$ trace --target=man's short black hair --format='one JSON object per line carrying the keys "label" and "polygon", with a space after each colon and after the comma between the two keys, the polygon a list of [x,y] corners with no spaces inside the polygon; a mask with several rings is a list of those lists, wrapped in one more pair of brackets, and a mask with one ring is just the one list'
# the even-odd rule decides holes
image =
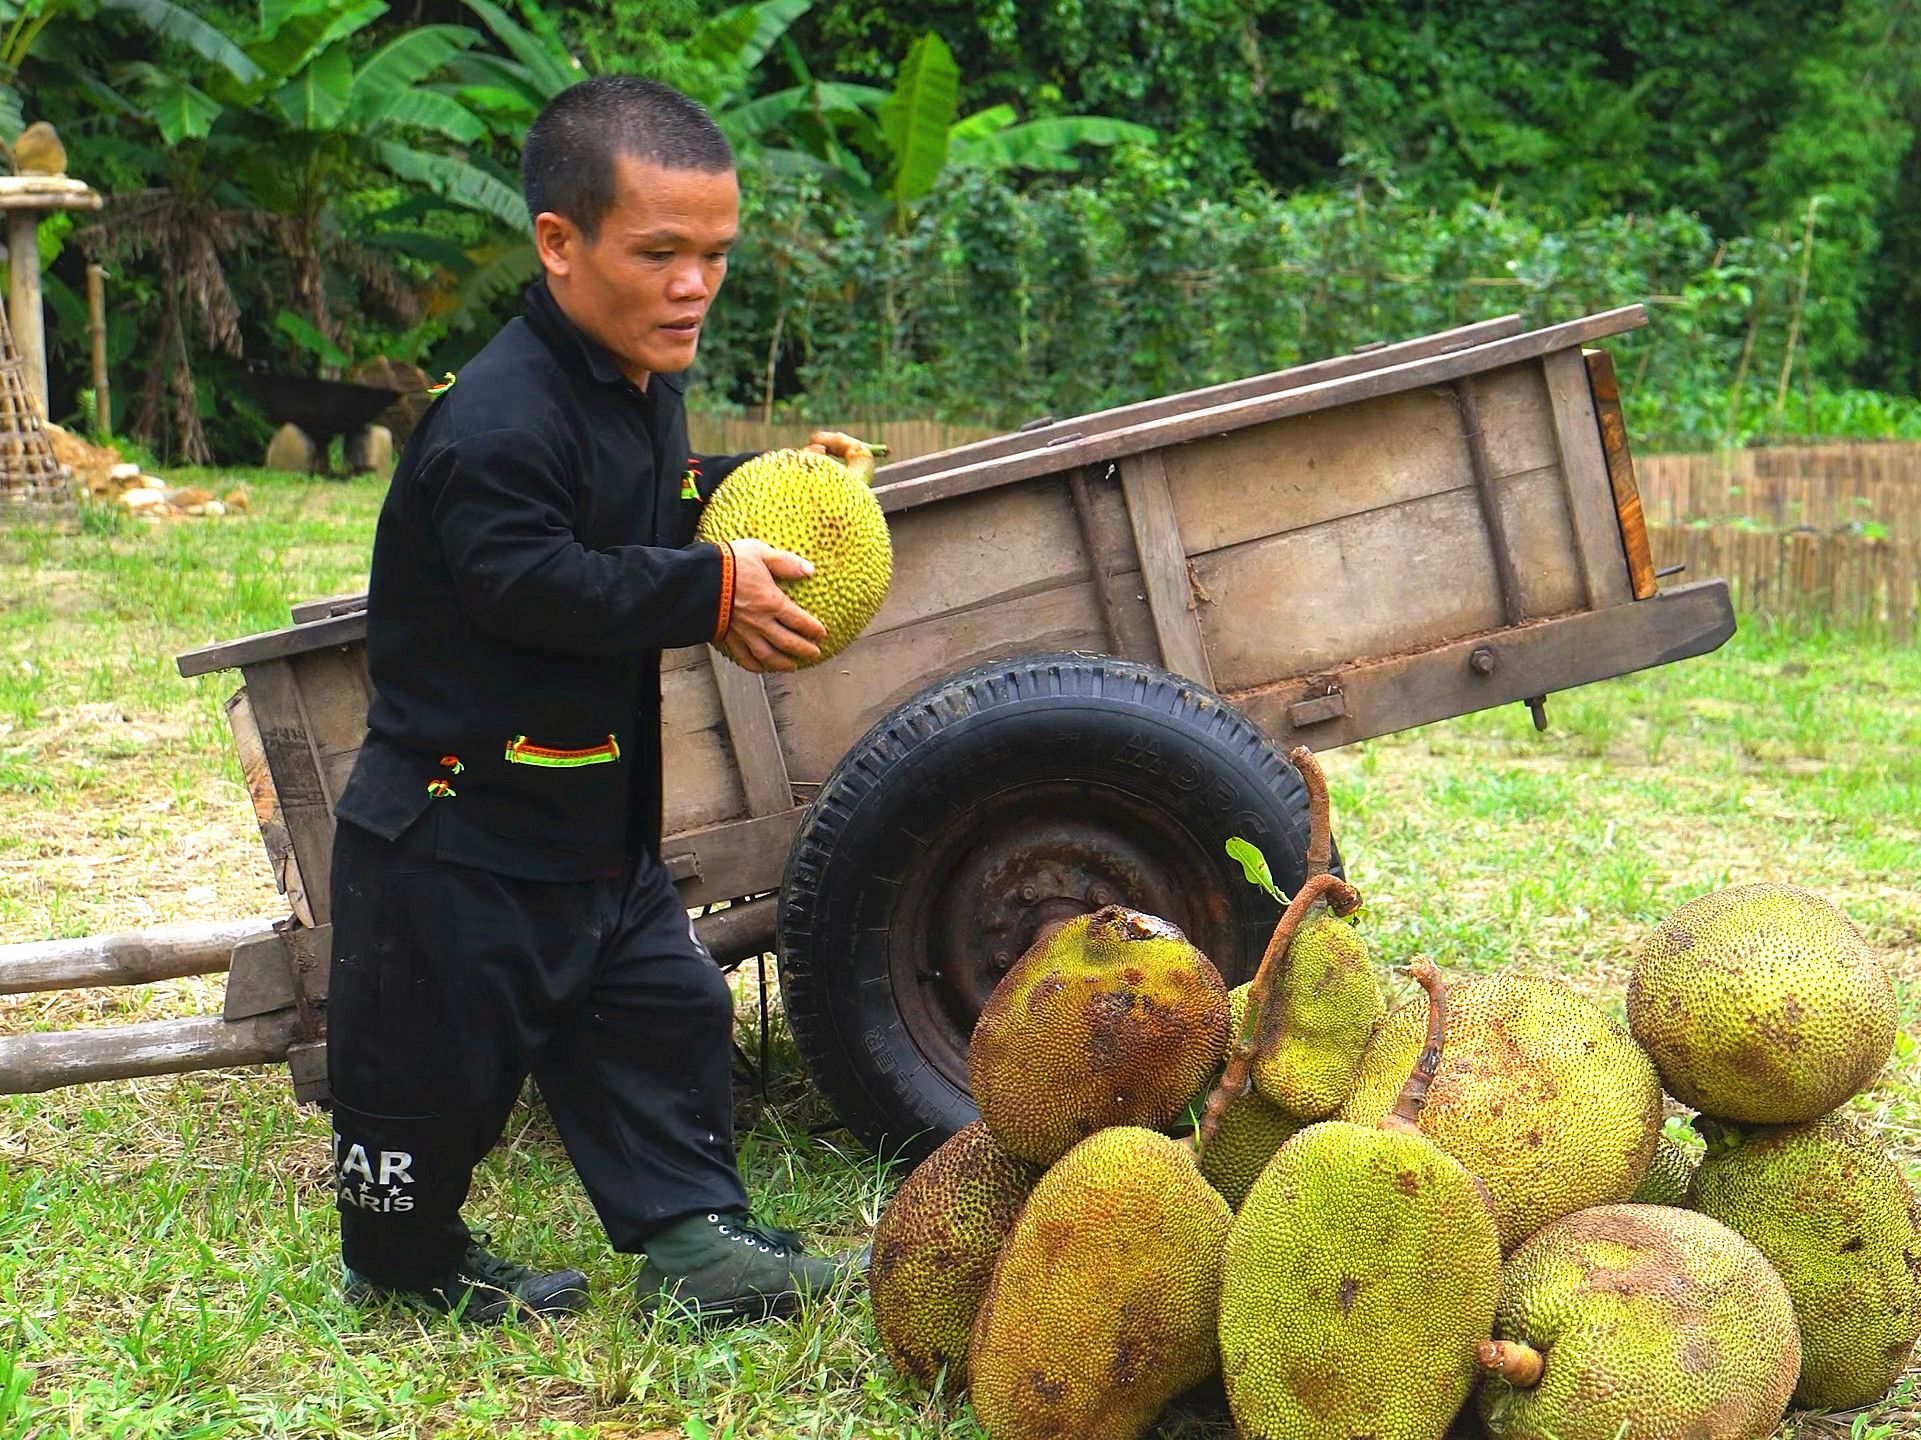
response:
{"label": "man's short black hair", "polygon": [[555,97],[534,121],[525,138],[522,155],[523,192],[531,218],[550,211],[575,223],[590,240],[614,203],[616,156],[626,156],[668,168],[718,173],[734,169],[732,148],[705,108],[673,88],[635,75],[597,77],[574,85]]}

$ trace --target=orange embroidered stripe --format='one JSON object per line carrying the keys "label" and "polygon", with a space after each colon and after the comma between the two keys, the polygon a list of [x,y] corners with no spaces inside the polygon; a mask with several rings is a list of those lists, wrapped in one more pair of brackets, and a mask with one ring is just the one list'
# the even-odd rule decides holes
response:
{"label": "orange embroidered stripe", "polygon": [[717,625],[710,643],[718,645],[730,627],[735,578],[735,557],[730,545],[723,542],[716,542],[722,557],[721,587]]}
{"label": "orange embroidered stripe", "polygon": [[509,763],[561,768],[618,762],[620,754],[616,739],[611,733],[603,745],[582,749],[559,749],[529,744],[526,735],[519,735],[506,746],[505,759]]}

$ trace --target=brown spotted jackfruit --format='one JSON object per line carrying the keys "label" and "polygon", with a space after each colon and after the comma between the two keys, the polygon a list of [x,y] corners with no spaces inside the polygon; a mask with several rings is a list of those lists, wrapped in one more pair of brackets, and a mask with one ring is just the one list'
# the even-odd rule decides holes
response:
{"label": "brown spotted jackfruit", "polygon": [[861,446],[844,462],[827,455],[796,448],[761,453],[732,471],[709,496],[698,523],[697,538],[718,543],[754,538],[812,561],[815,573],[803,578],[778,582],[790,597],[824,625],[828,634],[818,643],[823,661],[846,647],[876,615],[888,592],[892,571],[891,542],[885,517],[870,487],[874,469],[873,453]]}
{"label": "brown spotted jackfruit", "polygon": [[1300,1120],[1324,1119],[1338,1109],[1353,1091],[1365,1046],[1384,1013],[1384,1003],[1367,950],[1350,922],[1320,905],[1300,926],[1289,946],[1285,966],[1276,982],[1270,1013],[1261,1019],[1263,1042],[1252,1067],[1255,1088],[1274,1105]]}
{"label": "brown spotted jackfruit", "polygon": [[1084,1137],[1108,1126],[1135,1125],[1159,1129],[1173,1121],[1223,1060],[1228,1042],[1230,1009],[1225,986],[1213,964],[1170,922],[1111,905],[1044,932],[998,983],[976,1023],[969,1047],[970,1083],[981,1117],[996,1140],[1017,1157],[1042,1165],[1051,1164]]}
{"label": "brown spotted jackfruit", "polygon": [[920,1164],[890,1199],[875,1229],[867,1278],[877,1336],[896,1369],[929,1388],[943,1380],[952,1389],[966,1381],[966,1358],[973,1324],[1003,1242],[1041,1171],[1005,1152],[977,1121],[962,1128]]}
{"label": "brown spotted jackfruit", "polygon": [[1692,900],[1662,922],[1641,946],[1629,985],[1627,1011],[1633,1035],[1652,1057],[1670,1094],[1706,1116],[1749,1124],[1800,1124],[1833,1110],[1871,1083],[1888,1059],[1895,1037],[1896,1013],[1890,973],[1847,916],[1822,897],[1798,886],[1748,883]]}
{"label": "brown spotted jackfruit", "polygon": [[[1303,1122],[1285,1113],[1252,1088],[1231,1102],[1222,1117],[1217,1131],[1198,1156],[1201,1173],[1237,1211],[1253,1183],[1280,1145],[1302,1128]],[[1233,1032],[1238,1034],[1245,1021],[1250,986],[1242,985],[1230,992]]]}
{"label": "brown spotted jackfruit", "polygon": [[1219,1331],[1223,1377],[1235,1422],[1247,1440],[1441,1440],[1478,1377],[1477,1347],[1489,1334],[1499,1289],[1501,1254],[1494,1218],[1479,1184],[1460,1163],[1414,1129],[1410,1119],[1445,1039],[1446,1005],[1438,980],[1427,966],[1422,984],[1436,987],[1435,1027],[1399,1103],[1379,1127],[1332,1120],[1308,1126],[1282,1145],[1251,1188],[1230,1229],[1223,1271]]}
{"label": "brown spotted jackfruit", "polygon": [[1773,1434],[1785,1411],[1800,1367],[1800,1346],[1788,1294],[1776,1272],[1756,1247],[1710,1217],[1669,1207],[1630,1204],[1596,1207],[1556,1220],[1528,1239],[1505,1266],[1493,1340],[1482,1347],[1482,1364],[1490,1371],[1478,1393],[1478,1409],[1491,1440],[1761,1440]]}
{"label": "brown spotted jackfruit", "polygon": [[1169,1401],[1214,1373],[1222,1254],[1231,1215],[1226,1203],[1201,1176],[1188,1146],[1140,1127],[1112,1127],[1074,1145],[1037,1183],[1003,1247],[972,1335],[970,1392],[976,1415],[993,1440],[1133,1440],[1147,1433]]}
{"label": "brown spotted jackfruit", "polygon": [[[1420,1114],[1420,1129],[1485,1183],[1493,1198],[1505,1250],[1555,1218],[1593,1205],[1623,1201],[1635,1193],[1652,1159],[1662,1118],[1662,1089],[1650,1060],[1615,1021],[1560,981],[1501,974],[1469,980],[1452,988],[1447,1053]],[[1363,1124],[1377,1122],[1387,1111],[1418,1050],[1426,1023],[1426,1001],[1417,1000],[1382,1023],[1365,1053],[1359,1083],[1340,1117]]]}
{"label": "brown spotted jackfruit", "polygon": [[1690,1205],[1740,1233],[1766,1255],[1785,1283],[1797,1317],[1803,1351],[1794,1404],[1847,1411],[1882,1399],[1905,1368],[1921,1333],[1921,1209],[1901,1169],[1867,1133],[1846,1117],[1832,1114],[1807,1125],[1746,1130],[1702,1121],[1708,1145],[1690,1191]]}

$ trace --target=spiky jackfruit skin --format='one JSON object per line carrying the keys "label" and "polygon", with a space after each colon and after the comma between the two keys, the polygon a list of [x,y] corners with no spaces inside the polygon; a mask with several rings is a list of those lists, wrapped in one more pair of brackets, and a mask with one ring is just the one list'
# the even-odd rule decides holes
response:
{"label": "spiky jackfruit skin", "polygon": [[[1250,1086],[1249,1091],[1231,1103],[1223,1115],[1212,1141],[1203,1149],[1198,1160],[1202,1174],[1237,1211],[1254,1181],[1282,1143],[1302,1128],[1304,1123],[1280,1110]],[[1250,987],[1244,984],[1230,991],[1231,1035],[1238,1036],[1245,1021]],[[1208,1097],[1204,1092],[1195,1103],[1197,1113]]]}
{"label": "spiky jackfruit skin", "polygon": [[845,648],[876,615],[888,592],[892,571],[891,543],[885,517],[865,477],[831,456],[793,448],[763,453],[741,464],[722,481],[705,504],[697,529],[698,539],[717,542],[754,538],[812,561],[815,573],[802,579],[779,582],[788,595],[824,625],[828,634],[818,643],[823,661]]}
{"label": "spiky jackfruit skin", "polygon": [[1802,1346],[1802,1368],[1793,1403],[1805,1407],[1844,1410],[1872,1404],[1885,1396],[1907,1363],[1921,1330],[1921,1213],[1902,1170],[1858,1125],[1832,1114],[1808,1125],[1747,1130],[1707,1125],[1708,1151],[1695,1175],[1689,1198],[1693,1208],[1726,1224],[1760,1249],[1783,1279],[1795,1309]]}
{"label": "spiky jackfruit skin", "polygon": [[1353,1091],[1364,1047],[1384,1014],[1384,1003],[1367,949],[1350,923],[1319,906],[1296,933],[1274,992],[1271,1017],[1262,1020],[1262,1030],[1278,1038],[1255,1059],[1254,1082],[1262,1095],[1285,1112],[1303,1121],[1325,1118],[1335,1112]]}
{"label": "spiky jackfruit skin", "polygon": [[[1662,1092],[1653,1065],[1620,1025],[1560,981],[1502,974],[1468,980],[1450,988],[1447,1035],[1441,1066],[1419,1115],[1419,1129],[1485,1182],[1493,1197],[1504,1248],[1511,1250],[1541,1226],[1575,1210],[1625,1200],[1636,1191],[1652,1159],[1662,1118]],[[1391,1108],[1425,1041],[1428,1002],[1423,996],[1383,1021],[1364,1054],[1360,1078],[1340,1118],[1364,1124],[1377,1123]]]}
{"label": "spiky jackfruit skin", "polygon": [[1003,1247],[973,1332],[970,1393],[977,1417],[993,1440],[1134,1440],[1147,1432],[1170,1399],[1214,1374],[1222,1255],[1231,1215],[1226,1203],[1202,1177],[1186,1145],[1140,1127],[1112,1127],[1092,1135],[1067,1152],[1037,1183]]}
{"label": "spiky jackfruit skin", "polygon": [[977,1020],[969,1048],[969,1082],[982,1119],[1006,1150],[1034,1164],[1049,1165],[1096,1130],[1119,1124],[1163,1128],[1183,1112],[1192,1096],[1223,1062],[1228,1042],[1229,1010],[1226,988],[1213,963],[1169,922],[1115,905],[1045,931],[999,982]]}
{"label": "spiky jackfruit skin", "polygon": [[893,1195],[876,1225],[867,1278],[876,1333],[895,1368],[930,1389],[945,1375],[946,1388],[957,1389],[965,1384],[967,1354],[973,1324],[1002,1245],[1039,1174],[1039,1169],[1011,1156],[991,1138],[983,1124],[975,1122],[962,1128],[922,1162]]}
{"label": "spiky jackfruit skin", "polygon": [[1667,1207],[1629,1204],[1593,1207],[1547,1225],[1521,1246],[1504,1267],[1494,1338],[1524,1342],[1543,1354],[1545,1365],[1538,1385],[1520,1389],[1493,1375],[1482,1380],[1476,1406],[1492,1440],[1696,1440],[1760,1440],[1773,1434],[1786,1409],[1800,1366],[1800,1345],[1786,1287],[1758,1249],[1710,1217]]}
{"label": "spiky jackfruit skin", "polygon": [[1253,1185],[1227,1238],[1219,1327],[1222,1368],[1229,1403],[1244,1440],[1440,1440],[1468,1397],[1478,1372],[1475,1346],[1488,1336],[1498,1297],[1501,1257],[1495,1224],[1469,1173],[1455,1160],[1419,1136],[1331,1120],[1305,1128],[1282,1146]]}
{"label": "spiky jackfruit skin", "polygon": [[1890,974],[1846,915],[1821,896],[1797,886],[1749,883],[1692,900],[1662,922],[1640,948],[1629,984],[1627,1010],[1631,1031],[1654,1060],[1671,1095],[1707,1116],[1751,1124],[1803,1123],[1833,1110],[1871,1083],[1889,1057],[1895,1035],[1896,1011]]}
{"label": "spiky jackfruit skin", "polygon": [[1658,1138],[1654,1157],[1631,1199],[1633,1204],[1684,1207],[1690,1182],[1701,1157],[1702,1147],[1697,1143],[1692,1143],[1670,1123],[1664,1126]]}

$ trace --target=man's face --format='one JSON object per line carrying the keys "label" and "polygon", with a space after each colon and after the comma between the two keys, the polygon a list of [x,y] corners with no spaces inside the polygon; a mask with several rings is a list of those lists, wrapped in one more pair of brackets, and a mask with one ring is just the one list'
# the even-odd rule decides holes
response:
{"label": "man's face", "polygon": [[681,372],[694,362],[704,317],[725,276],[728,253],[738,230],[739,196],[735,173],[672,169],[620,155],[615,160],[615,202],[589,241],[572,222],[548,211],[535,218],[536,242],[553,292],[567,314],[614,355],[631,380],[642,385],[650,372]]}

